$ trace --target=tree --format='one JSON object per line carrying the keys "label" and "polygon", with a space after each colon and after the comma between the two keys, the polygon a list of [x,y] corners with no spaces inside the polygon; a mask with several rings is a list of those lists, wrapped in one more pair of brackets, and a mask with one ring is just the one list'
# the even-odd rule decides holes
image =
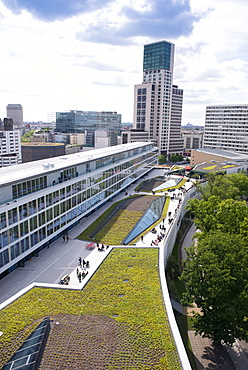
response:
{"label": "tree", "polygon": [[197,228],[201,230],[201,232],[207,232],[214,228],[216,224],[215,215],[215,211],[220,201],[219,197],[213,196],[211,197],[210,197],[208,201],[204,199],[193,199],[189,201],[187,208],[189,212],[193,215],[195,224]]}
{"label": "tree", "polygon": [[200,183],[196,184],[197,191],[202,195],[203,199],[207,200],[209,197],[213,196],[217,196],[221,198],[222,199],[229,199],[227,198],[238,199],[240,196],[240,192],[239,188],[235,185],[235,181],[231,181],[231,179],[224,174],[209,173],[206,177],[207,183],[202,184]]}
{"label": "tree", "polygon": [[201,314],[195,313],[193,317],[194,327],[197,333],[205,337],[211,338],[215,343],[219,343],[223,340],[226,344],[233,344],[236,338],[248,340],[248,271],[247,267],[248,263],[247,245],[248,239],[240,234],[233,234],[215,230],[203,235],[199,240],[197,245],[188,249],[187,256],[181,278],[185,283],[187,292],[183,294],[182,304],[187,304],[195,302],[201,309]]}
{"label": "tree", "polygon": [[170,161],[174,163],[178,161],[178,156],[176,154],[172,154],[170,157]]}
{"label": "tree", "polygon": [[176,157],[178,157],[178,161],[183,161],[183,156],[184,155],[180,154]]}
{"label": "tree", "polygon": [[237,233],[243,233],[244,226],[245,224],[245,220],[248,220],[248,208],[245,202],[240,201],[231,199],[224,199],[224,200],[217,196],[211,196],[208,200],[202,199],[194,199],[190,200],[187,209],[193,214],[195,223],[197,228],[201,230],[201,233],[205,233],[214,230],[220,230],[224,232]]}
{"label": "tree", "polygon": [[247,266],[248,260],[247,246],[248,242],[248,208],[246,202],[240,200],[240,196],[245,193],[247,180],[243,175],[239,176],[216,174],[209,174],[207,184],[197,185],[197,190],[202,194],[202,199],[194,199],[189,201],[188,210],[194,214],[196,227],[201,230],[196,234],[197,242],[195,246],[188,249],[183,272],[181,277],[185,283],[187,291],[184,295],[182,304],[195,302],[201,310],[201,314],[194,313],[194,327],[197,333],[210,338],[217,343],[223,340],[226,344],[233,344],[236,338],[248,340],[248,270]]}
{"label": "tree", "polygon": [[33,135],[35,131],[36,130],[30,130],[21,137],[21,142],[30,142],[31,135],[32,137]]}
{"label": "tree", "polygon": [[161,163],[166,163],[166,156],[164,155],[159,155],[158,158],[158,162]]}
{"label": "tree", "polygon": [[243,173],[237,173],[233,174],[227,175],[228,179],[232,182],[234,186],[238,188],[240,193],[240,196],[248,196],[248,177]]}

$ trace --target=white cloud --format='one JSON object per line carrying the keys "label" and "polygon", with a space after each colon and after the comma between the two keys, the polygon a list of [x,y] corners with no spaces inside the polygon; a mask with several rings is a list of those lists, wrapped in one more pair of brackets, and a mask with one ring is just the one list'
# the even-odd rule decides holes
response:
{"label": "white cloud", "polygon": [[[73,8],[70,14],[65,12],[66,8],[60,10],[64,20],[56,20],[56,12],[52,13],[54,19],[45,19],[46,11],[43,17],[45,21],[38,19],[26,10],[14,14],[0,2],[1,58],[0,78],[1,82],[0,97],[0,118],[6,117],[6,105],[10,103],[19,103],[23,105],[24,119],[29,121],[46,120],[48,112],[74,109],[93,110],[112,110],[122,114],[122,120],[132,122],[133,112],[133,93],[134,85],[142,82],[143,44],[163,39],[176,44],[174,83],[184,90],[183,123],[204,124],[206,104],[248,102],[246,88],[247,84],[248,54],[246,43],[246,17],[248,6],[246,0],[207,0],[173,1],[178,7],[170,5],[171,19],[170,30],[167,26],[168,15],[159,15],[156,0],[145,0],[132,7],[132,1],[101,2],[102,6],[86,12],[77,12]],[[155,27],[150,27],[153,21],[157,22]]]}

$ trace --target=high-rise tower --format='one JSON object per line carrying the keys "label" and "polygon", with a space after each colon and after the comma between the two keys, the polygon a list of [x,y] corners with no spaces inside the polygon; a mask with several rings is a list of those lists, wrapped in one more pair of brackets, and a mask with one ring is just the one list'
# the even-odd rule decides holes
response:
{"label": "high-rise tower", "polygon": [[23,124],[23,109],[21,104],[8,104],[6,108],[7,112],[7,118],[9,118],[13,119],[13,124],[16,125],[22,126]]}
{"label": "high-rise tower", "polygon": [[156,142],[161,154],[168,156],[172,154],[181,154],[183,151],[183,141],[180,135],[182,107],[183,90],[179,89],[173,85],[174,51],[174,44],[166,41],[157,42],[155,43],[144,45],[143,71],[143,84],[135,85],[134,100],[134,129],[148,132],[150,140]]}

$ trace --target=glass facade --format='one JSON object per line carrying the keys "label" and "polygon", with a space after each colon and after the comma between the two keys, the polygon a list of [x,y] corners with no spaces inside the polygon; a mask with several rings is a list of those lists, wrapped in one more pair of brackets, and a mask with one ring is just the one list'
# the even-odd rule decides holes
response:
{"label": "glass facade", "polygon": [[172,44],[168,42],[164,41],[162,41],[162,42],[150,44],[151,45],[145,45],[144,48],[143,69],[144,72],[147,71],[163,69],[171,71],[171,50]]}
{"label": "glass facade", "polygon": [[159,197],[152,202],[149,208],[141,218],[125,239],[122,244],[128,244],[139,235],[147,229],[157,221],[161,216],[164,206],[166,199],[165,197]]}
{"label": "glass facade", "polygon": [[68,112],[56,112],[56,131],[64,133],[84,133],[86,129],[90,131],[106,129],[112,131],[117,131],[119,135],[121,131],[121,115],[116,112],[106,112],[84,111],[72,111]]}

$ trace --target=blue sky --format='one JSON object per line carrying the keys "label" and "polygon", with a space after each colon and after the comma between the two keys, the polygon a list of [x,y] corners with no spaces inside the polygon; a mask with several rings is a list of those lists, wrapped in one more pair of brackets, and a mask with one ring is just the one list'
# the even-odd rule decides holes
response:
{"label": "blue sky", "polygon": [[1,54],[0,118],[6,117],[6,105],[10,103],[19,103],[23,105],[25,121],[47,121],[47,113],[72,109],[87,110],[109,110],[121,113],[123,122],[133,122],[133,97],[134,85],[142,82],[143,44],[166,39],[176,45],[174,77],[174,83],[184,90],[183,123],[204,124],[206,105],[217,104],[248,103],[247,92],[248,51],[246,45],[247,32],[246,17],[248,10],[248,3],[244,0],[146,0],[134,2],[130,0],[0,0]]}

